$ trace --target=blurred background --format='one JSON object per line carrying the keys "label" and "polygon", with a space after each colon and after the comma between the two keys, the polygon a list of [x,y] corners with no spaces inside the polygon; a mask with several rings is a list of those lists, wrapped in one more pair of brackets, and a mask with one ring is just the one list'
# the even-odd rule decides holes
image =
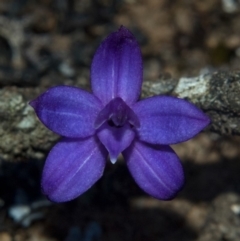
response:
{"label": "blurred background", "polygon": [[[202,133],[192,140],[173,147],[182,160],[186,175],[186,184],[184,188],[174,200],[166,202],[153,199],[141,191],[134,182],[121,158],[115,165],[109,163],[101,180],[82,196],[75,200],[64,204],[54,204],[45,199],[40,190],[40,177],[45,158],[52,145],[59,138],[50,132],[39,137],[39,143],[32,144],[32,138],[38,134],[25,126],[17,128],[12,120],[18,116],[18,112],[3,112],[7,102],[14,105],[24,100],[26,104],[48,87],[61,84],[73,85],[90,89],[89,72],[92,57],[99,43],[111,32],[115,31],[122,25],[128,27],[139,41],[144,59],[144,79],[156,81],[162,75],[170,75],[174,78],[193,76],[218,70],[226,71],[239,69],[240,63],[240,0],[51,0],[0,0],[0,121],[10,120],[11,128],[6,124],[0,124],[0,241],[170,241],[240,241],[240,137],[222,136],[212,133]],[[25,149],[21,136],[26,136],[28,144]],[[27,109],[32,117],[35,118],[33,111]],[[44,138],[53,141],[48,144]]]}

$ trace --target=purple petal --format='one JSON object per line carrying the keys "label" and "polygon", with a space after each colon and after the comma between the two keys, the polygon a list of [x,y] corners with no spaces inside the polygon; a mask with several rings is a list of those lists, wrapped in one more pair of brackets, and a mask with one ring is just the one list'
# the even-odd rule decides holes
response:
{"label": "purple petal", "polygon": [[199,109],[196,106],[185,100],[173,97],[165,96],[156,96],[140,101],[134,105],[133,110],[138,117],[141,125],[138,130],[139,139],[153,144],[172,144],[182,142],[187,140],[193,137],[209,124],[210,121],[208,117]]}
{"label": "purple petal", "polygon": [[67,86],[58,86],[50,89],[31,102],[30,104],[35,110],[38,117],[43,123],[47,127],[54,132],[61,135],[66,137],[77,138],[82,138],[93,135],[95,131],[94,124],[96,118],[98,113],[102,108],[100,101],[94,96],[86,91],[82,90],[78,88]]}
{"label": "purple petal", "polygon": [[100,144],[92,137],[84,140],[78,140],[64,139],[55,145],[49,154],[44,167],[41,185],[44,193],[51,200],[55,202],[63,202],[72,200],[86,191],[101,177],[105,166],[107,156],[107,152],[104,147]]}
{"label": "purple petal", "polygon": [[111,34],[102,42],[100,46],[97,50],[93,59],[91,70],[91,80],[93,93],[101,100],[104,105],[105,105],[112,99],[116,97],[121,97],[126,103],[130,105],[136,101],[139,97],[141,89],[142,81],[142,61],[141,52],[138,44],[135,38],[129,30],[124,27],[120,27],[118,31]]}
{"label": "purple petal", "polygon": [[122,153],[127,163],[128,168],[136,182],[145,192],[158,199],[164,200],[168,200],[173,198],[181,189],[184,183],[184,175],[183,171],[182,166],[177,156],[174,152],[169,146],[157,145],[152,145],[135,141],[128,149],[127,149]]}
{"label": "purple petal", "polygon": [[102,125],[102,126],[97,134],[97,135],[104,146],[105,146],[109,153],[111,162],[114,164],[117,160],[117,158],[121,152],[127,148],[131,143],[132,142],[135,135],[134,131],[131,128],[129,124],[119,128],[117,127],[112,127],[107,123],[106,123]]}

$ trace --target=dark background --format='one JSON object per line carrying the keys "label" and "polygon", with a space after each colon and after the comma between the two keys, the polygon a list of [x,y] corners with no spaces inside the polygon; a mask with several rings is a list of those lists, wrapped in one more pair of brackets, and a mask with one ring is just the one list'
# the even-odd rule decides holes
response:
{"label": "dark background", "polygon": [[[170,74],[175,78],[198,75],[216,70],[230,70],[239,69],[240,63],[240,1],[234,0],[103,0],[0,0],[0,88],[4,89],[14,86],[18,88],[38,88],[45,89],[53,85],[64,84],[89,87],[89,70],[93,54],[102,39],[121,25],[128,27],[134,34],[141,46],[144,60],[144,80],[156,79],[163,74]],[[41,195],[39,183],[45,156],[33,159],[15,158],[0,161],[0,241],[144,241],[240,241],[240,137],[221,136],[211,133],[202,133],[194,139],[174,147],[183,162],[186,175],[186,186],[174,201],[165,202],[156,200],[143,193],[135,184],[121,158],[116,165],[108,164],[103,178],[90,190],[74,201],[63,204],[51,204]]]}

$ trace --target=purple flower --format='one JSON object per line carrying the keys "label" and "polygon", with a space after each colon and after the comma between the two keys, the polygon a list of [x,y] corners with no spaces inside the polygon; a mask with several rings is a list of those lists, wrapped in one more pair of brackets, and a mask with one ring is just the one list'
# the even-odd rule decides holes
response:
{"label": "purple flower", "polygon": [[72,200],[87,190],[102,176],[109,153],[111,162],[115,163],[120,153],[122,153],[127,164],[129,170],[136,182],[145,192],[158,199],[167,200],[173,198],[182,187],[184,182],[183,169],[178,157],[168,145],[185,141],[193,137],[209,124],[209,118],[200,110],[192,104],[184,100],[167,96],[156,96],[138,101],[140,94],[142,82],[142,59],[139,46],[133,35],[126,28],[122,27],[117,31],[111,34],[103,41],[94,56],[91,68],[91,76],[92,94],[84,90],[68,86],[59,86],[51,88],[30,103],[39,118],[46,127],[63,137],[61,141],[54,146],[48,155],[43,172],[41,185],[44,193],[51,201],[60,202]]}

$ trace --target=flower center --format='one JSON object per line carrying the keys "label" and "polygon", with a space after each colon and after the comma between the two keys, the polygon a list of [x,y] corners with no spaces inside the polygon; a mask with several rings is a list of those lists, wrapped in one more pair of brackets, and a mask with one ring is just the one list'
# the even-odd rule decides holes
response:
{"label": "flower center", "polygon": [[140,127],[139,119],[138,118],[131,108],[119,97],[117,97],[110,101],[99,113],[96,119],[95,124],[95,128],[98,129],[103,123],[107,122],[110,126],[119,128],[123,126],[127,123],[128,123],[133,127]]}

